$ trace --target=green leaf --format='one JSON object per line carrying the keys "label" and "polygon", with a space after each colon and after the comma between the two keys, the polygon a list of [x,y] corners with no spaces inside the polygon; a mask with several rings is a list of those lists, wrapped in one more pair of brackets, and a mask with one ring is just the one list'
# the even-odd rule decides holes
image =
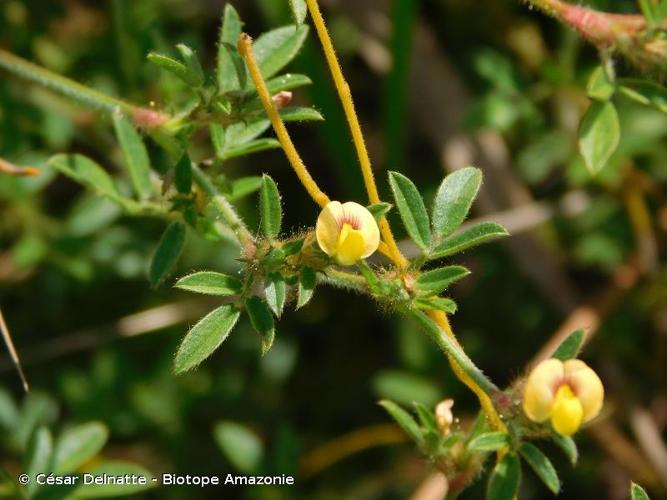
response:
{"label": "green leaf", "polygon": [[500,462],[497,463],[489,479],[487,490],[487,500],[514,500],[518,492],[521,478],[520,462],[517,456],[513,453],[507,453]]}
{"label": "green leaf", "polygon": [[245,426],[234,422],[218,422],[215,426],[213,432],[215,440],[222,451],[234,467],[239,471],[248,474],[252,473],[258,470],[264,454],[264,448],[262,443],[257,434]]}
{"label": "green leaf", "polygon": [[218,88],[220,93],[224,93],[241,88],[246,85],[240,85],[237,75],[233,58],[228,49],[229,44],[234,48],[242,32],[242,23],[237,12],[231,4],[227,3],[224,10],[223,19],[219,37],[218,53],[217,58],[217,74]]}
{"label": "green leaf", "polygon": [[275,329],[273,316],[269,307],[259,296],[253,296],[246,300],[245,306],[254,329],[258,332],[261,338],[262,350],[262,355],[265,355],[270,349],[273,343],[275,336]]}
{"label": "green leaf", "polygon": [[266,284],[265,291],[266,301],[271,309],[277,317],[281,316],[284,308],[286,297],[286,283],[279,274],[274,273],[269,276]]}
{"label": "green leaf", "polygon": [[228,148],[248,143],[260,136],[263,133],[270,127],[270,120],[262,118],[260,119],[248,122],[241,122],[235,123],[227,127],[225,131],[224,144],[224,148]]}
{"label": "green leaf", "polygon": [[245,143],[241,145],[230,147],[224,150],[222,157],[223,160],[227,160],[232,158],[244,156],[272,149],[278,149],[281,147],[280,142],[275,139],[269,138],[262,138]]}
{"label": "green leaf", "polygon": [[226,43],[224,46],[231,60],[236,77],[236,81],[238,81],[239,88],[242,89],[246,87],[248,80],[248,74],[245,63],[243,59],[238,51],[236,43],[232,44]]}
{"label": "green leaf", "polygon": [[555,444],[562,450],[569,460],[573,467],[576,465],[578,460],[578,449],[576,444],[574,440],[569,436],[563,436],[555,432],[551,432],[551,437]]}
{"label": "green leaf", "polygon": [[610,101],[601,102],[593,101],[582,120],[579,132],[579,148],[587,167],[592,175],[597,174],[607,163],[617,148],[620,141],[620,125],[618,115],[614,104]]}
{"label": "green leaf", "polygon": [[638,79],[619,79],[620,88],[619,89],[624,95],[644,105],[651,106],[667,114],[667,88],[651,81]]}
{"label": "green leaf", "polygon": [[639,0],[639,4],[643,14],[647,21],[649,28],[654,28],[660,25],[663,20],[667,19],[667,3],[663,0]]}
{"label": "green leaf", "polygon": [[301,271],[299,278],[298,289],[297,310],[306,305],[311,299],[314,293],[316,282],[316,274],[310,267],[304,267]]}
{"label": "green leaf", "polygon": [[607,101],[612,97],[616,89],[614,83],[610,81],[603,67],[599,65],[593,72],[590,77],[587,86],[587,94],[592,99],[600,101]]}
{"label": "green leaf", "polygon": [[74,471],[94,457],[99,453],[105,444],[109,436],[109,432],[106,426],[99,422],[90,422],[69,429],[62,433],[55,445],[53,455],[52,467],[55,474],[61,475],[69,473]]}
{"label": "green leaf", "polygon": [[480,435],[474,438],[469,442],[468,447],[469,451],[484,452],[496,451],[508,446],[510,443],[510,436],[504,432],[488,432]]}
{"label": "green leaf", "polygon": [[456,303],[451,299],[439,297],[431,297],[427,298],[423,297],[418,297],[414,299],[413,303],[417,308],[427,310],[440,310],[449,314],[455,313],[457,309]]}
{"label": "green leaf", "polygon": [[48,164],[56,169],[63,174],[80,183],[97,193],[108,197],[116,202],[125,203],[117,189],[112,179],[107,172],[94,161],[84,156],[76,154],[71,155],[65,154],[58,154],[49,159]]}
{"label": "green leaf", "polygon": [[[274,95],[282,91],[290,90],[312,84],[312,81],[307,75],[292,73],[281,75],[271,79],[266,82],[270,95]],[[256,94],[256,88],[249,91],[252,94]]]}
{"label": "green leaf", "polygon": [[378,202],[380,203],[373,204],[366,207],[373,216],[375,220],[379,222],[394,206],[390,204],[385,202]]}
{"label": "green leaf", "polygon": [[306,4],[304,0],[289,0],[290,7],[294,20],[297,25],[303,24],[308,13]]}
{"label": "green leaf", "polygon": [[19,417],[19,411],[9,393],[0,387],[0,427],[4,430],[9,430],[14,428],[18,421]]}
{"label": "green leaf", "polygon": [[192,163],[188,155],[186,153],[175,166],[175,176],[174,181],[178,192],[182,194],[190,194],[192,190]]}
{"label": "green leaf", "polygon": [[194,368],[207,358],[222,344],[234,327],[240,316],[240,312],[233,304],[225,304],[212,311],[199,321],[188,333],[183,340],[176,354],[174,365],[176,375],[188,371]]}
{"label": "green leaf", "polygon": [[436,238],[443,238],[451,234],[464,221],[479,190],[482,180],[481,170],[473,167],[464,167],[446,176],[440,185],[435,198],[432,215],[433,230]]}
{"label": "green leaf", "polygon": [[[39,427],[31,438],[28,448],[27,458],[27,463],[25,468],[25,472],[30,478],[34,478],[37,473],[50,471],[53,449],[53,441],[51,433],[47,427]],[[26,486],[29,492],[33,492],[38,488],[38,484],[34,480]]]}
{"label": "green leaf", "polygon": [[644,489],[639,485],[633,482],[631,484],[631,500],[650,500],[650,498]]}
{"label": "green leaf", "polygon": [[209,295],[224,296],[229,296],[241,293],[243,287],[242,282],[238,279],[221,273],[210,271],[204,271],[191,274],[181,278],[176,282],[175,287],[187,291]]}
{"label": "green leaf", "polygon": [[197,78],[185,64],[170,57],[159,53],[152,52],[147,55],[147,60],[174,75],[188,85],[194,87],[198,87],[201,85]]}
{"label": "green leaf", "polygon": [[446,239],[435,247],[429,255],[429,259],[437,259],[455,254],[469,248],[509,234],[505,228],[498,224],[493,222],[480,222]]}
{"label": "green leaf", "polygon": [[116,477],[128,475],[129,476],[145,477],[147,479],[146,484],[88,484],[90,485],[80,484],[72,494],[67,498],[76,499],[118,497],[131,495],[156,487],[158,483],[152,481],[153,475],[150,471],[140,465],[128,462],[115,460],[113,461],[106,461],[84,471],[96,477],[101,477],[104,475]]}
{"label": "green leaf", "polygon": [[578,329],[567,337],[558,347],[551,357],[559,359],[563,361],[577,357],[583,345],[583,341],[585,340],[585,331],[582,329]]}
{"label": "green leaf", "polygon": [[263,76],[267,79],[275,75],[289,63],[298,53],[304,43],[309,31],[308,26],[303,25],[296,27],[293,25],[289,25],[269,31],[260,36],[253,45],[253,50]]}
{"label": "green leaf", "polygon": [[381,400],[379,403],[390,415],[414,442],[420,445],[423,441],[422,432],[414,418],[406,411],[398,405],[391,401],[387,400]]}
{"label": "green leaf", "polygon": [[188,46],[184,44],[177,44],[177,48],[186,66],[190,76],[190,85],[196,88],[200,88],[204,84],[205,78],[204,73],[199,60],[195,52]]}
{"label": "green leaf", "polygon": [[156,287],[166,279],[175,266],[182,252],[185,243],[186,227],[182,222],[172,222],[166,229],[159,242],[150,264],[149,273],[149,280],[152,286]]}
{"label": "green leaf", "polygon": [[307,107],[300,107],[290,106],[279,109],[279,114],[285,122],[315,121],[323,121],[324,117],[315,109]]}
{"label": "green leaf", "polygon": [[551,462],[537,447],[530,443],[525,442],[520,447],[519,452],[524,459],[552,493],[557,494],[560,489],[560,483],[557,472]]}
{"label": "green leaf", "polygon": [[415,185],[405,176],[397,172],[389,172],[389,180],[396,204],[406,229],[413,241],[421,248],[425,250],[430,246],[431,240],[431,235],[429,225],[429,218],[423,201]]}
{"label": "green leaf", "polygon": [[280,232],[282,220],[282,211],[280,194],[276,185],[272,178],[264,173],[262,180],[262,184],[260,190],[260,213],[262,230],[266,237],[273,239],[277,237]]}
{"label": "green leaf", "polygon": [[228,197],[229,201],[236,201],[259,190],[262,184],[262,177],[256,176],[247,176],[233,181]]}
{"label": "green leaf", "polygon": [[447,266],[422,273],[417,280],[417,293],[423,295],[437,295],[446,289],[450,284],[470,274],[470,271],[461,266]]}
{"label": "green leaf", "polygon": [[152,189],[150,181],[150,161],[146,148],[142,139],[138,132],[129,120],[118,110],[113,116],[113,120],[115,131],[123,153],[126,167],[128,171],[132,184],[137,195],[140,199],[144,199],[150,196]]}
{"label": "green leaf", "polygon": [[413,405],[419,418],[420,424],[426,431],[438,434],[439,432],[438,426],[434,415],[432,411],[428,409],[425,405],[417,401],[413,401]]}
{"label": "green leaf", "polygon": [[226,132],[222,125],[215,123],[209,124],[209,131],[212,145],[213,145],[216,157],[219,159],[224,159],[225,157],[226,136]]}

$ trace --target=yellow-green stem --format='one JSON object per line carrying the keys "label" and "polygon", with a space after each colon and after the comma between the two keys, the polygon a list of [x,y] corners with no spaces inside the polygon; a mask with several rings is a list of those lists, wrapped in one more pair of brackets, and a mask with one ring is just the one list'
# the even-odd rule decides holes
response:
{"label": "yellow-green stem", "polygon": [[[366,190],[371,204],[380,203],[380,199],[374,176],[370,159],[349,86],[345,79],[317,0],[306,0],[307,5],[325,54],[326,61],[329,67],[346,116],[358,157]],[[400,269],[407,268],[408,262],[399,249],[387,220],[383,217],[379,223],[380,230],[386,246],[386,250],[392,260]]]}

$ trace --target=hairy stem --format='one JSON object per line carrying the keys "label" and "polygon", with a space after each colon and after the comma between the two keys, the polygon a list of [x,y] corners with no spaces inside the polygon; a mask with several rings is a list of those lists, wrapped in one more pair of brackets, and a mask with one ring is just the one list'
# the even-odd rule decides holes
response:
{"label": "hairy stem", "polygon": [[125,113],[139,126],[147,128],[153,128],[164,124],[170,117],[154,110],[134,105],[123,100],[112,97],[63,76],[55,73],[4,50],[0,49],[0,67],[11,73],[64,95],[83,104],[105,112],[111,113],[119,108]]}
{"label": "hairy stem", "polygon": [[320,207],[324,207],[331,199],[321,190],[310,174],[294,145],[287,129],[270,94],[254,55],[252,48],[252,38],[244,32],[239,39],[238,44],[239,51],[246,63],[251,77],[254,83],[263,106],[271,122],[275,132],[295,173],[309,194]]}
{"label": "hairy stem", "polygon": [[[380,203],[380,199],[367,149],[349,86],[344,77],[323,17],[319,8],[317,0],[306,0],[307,5],[325,54],[326,59],[329,67],[347,119],[359,160],[362,173],[370,204]],[[378,224],[391,259],[401,269],[407,267],[408,262],[399,249],[387,220],[383,217]]]}
{"label": "hairy stem", "polygon": [[490,395],[499,392],[498,388],[486,377],[465,353],[454,335],[448,320],[446,314],[440,311],[430,311],[426,313],[416,310],[410,312],[425,328],[429,335],[447,355],[453,370],[459,379],[477,395],[481,406],[494,430],[505,432],[506,427],[500,418],[492,402]]}
{"label": "hairy stem", "polygon": [[229,201],[220,193],[202,170],[197,166],[193,164],[192,167],[193,180],[211,200],[211,201],[221,216],[238,237],[242,246],[254,244],[254,238],[246,226]]}

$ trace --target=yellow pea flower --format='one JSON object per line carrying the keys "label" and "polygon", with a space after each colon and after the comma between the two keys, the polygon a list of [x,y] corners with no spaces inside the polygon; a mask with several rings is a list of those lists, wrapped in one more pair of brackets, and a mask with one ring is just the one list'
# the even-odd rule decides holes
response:
{"label": "yellow pea flower", "polygon": [[379,246],[380,238],[379,228],[372,214],[363,206],[354,202],[341,203],[337,201],[331,201],[323,209],[318,218],[316,226],[316,236],[319,245],[324,252],[335,259],[340,265],[351,265],[375,252]]}
{"label": "yellow pea flower", "polygon": [[604,388],[597,374],[581,360],[572,359],[564,362],[558,359],[552,358],[543,361],[536,366],[529,375],[524,388],[523,405],[524,412],[534,422],[544,422],[550,418],[555,430],[560,434],[566,436],[574,434],[582,424],[591,420],[598,415],[602,407],[604,396]]}

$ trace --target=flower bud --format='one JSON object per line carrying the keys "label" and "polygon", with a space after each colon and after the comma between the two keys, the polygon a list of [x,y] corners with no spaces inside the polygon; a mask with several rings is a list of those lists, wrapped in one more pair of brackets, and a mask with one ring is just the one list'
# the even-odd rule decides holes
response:
{"label": "flower bud", "polygon": [[597,374],[581,360],[572,359],[564,362],[558,359],[553,358],[542,361],[531,372],[524,387],[523,406],[524,411],[530,420],[541,423],[550,419],[555,430],[560,434],[566,436],[574,434],[582,424],[591,420],[598,415],[602,407],[604,396],[604,388]]}
{"label": "flower bud", "polygon": [[337,201],[332,201],[325,206],[319,215],[316,226],[316,235],[319,246],[326,254],[334,258],[340,265],[351,265],[371,255],[377,250],[380,240],[379,228],[372,214],[363,206],[354,202],[341,203]]}
{"label": "flower bud", "polygon": [[454,420],[452,409],[454,403],[454,399],[447,399],[442,401],[436,406],[435,411],[436,422],[441,434],[444,436],[449,435],[451,431],[451,425]]}

